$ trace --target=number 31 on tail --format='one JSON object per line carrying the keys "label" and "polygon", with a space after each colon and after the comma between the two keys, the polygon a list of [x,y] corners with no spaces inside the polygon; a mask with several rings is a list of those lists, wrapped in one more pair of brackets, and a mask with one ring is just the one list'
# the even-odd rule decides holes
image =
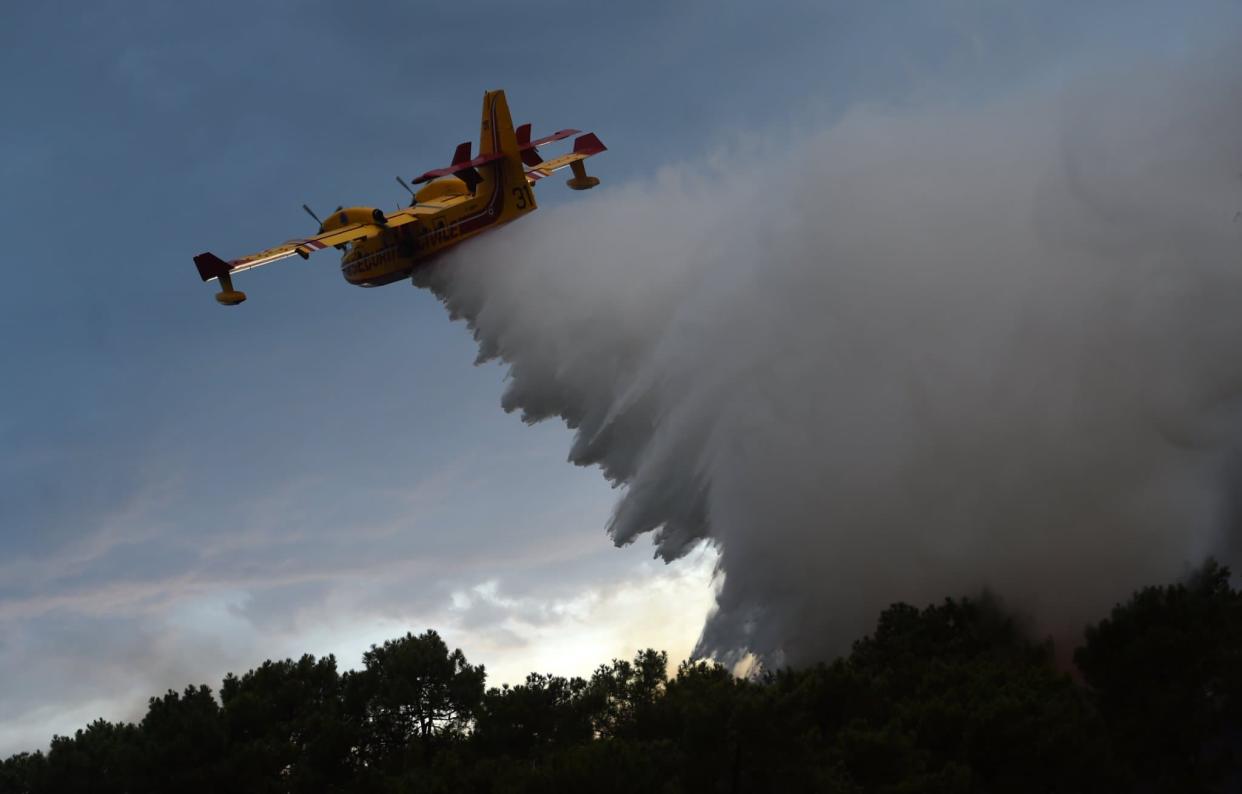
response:
{"label": "number 31 on tail", "polygon": [[[322,220],[303,205],[320,225],[316,236],[292,240],[260,252],[226,262],[208,251],[193,258],[203,281],[217,280],[220,289],[215,298],[223,305],[236,305],[247,299],[244,293],[235,289],[231,279],[235,274],[296,255],[304,258],[328,246],[342,251],[341,268],[347,283],[365,287],[381,286],[404,279],[433,258],[465,240],[523,217],[537,208],[532,185],[563,167],[573,170],[567,185],[581,191],[599,185],[599,179],[586,173],[584,160],[607,149],[595,134],[568,129],[531,141],[529,123],[514,129],[503,91],[488,91],[484,97],[478,157],[471,157],[471,142],[460,143],[449,166],[428,171],[412,181],[416,184],[427,183],[415,193],[399,176],[397,180],[413,194],[408,207],[389,214],[372,207],[339,208]],[[575,136],[571,153],[546,161],[538,153],[539,146]]]}

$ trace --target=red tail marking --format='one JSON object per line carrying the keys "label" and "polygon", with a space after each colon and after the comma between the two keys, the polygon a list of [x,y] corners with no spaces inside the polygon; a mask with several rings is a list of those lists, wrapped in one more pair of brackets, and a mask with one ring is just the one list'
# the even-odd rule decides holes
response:
{"label": "red tail marking", "polygon": [[230,272],[231,266],[210,252],[205,252],[194,257],[194,261],[201,277],[204,282],[213,278],[217,278]]}
{"label": "red tail marking", "polygon": [[575,154],[581,154],[589,156],[605,151],[607,148],[594,133],[588,133],[581,136],[575,140],[573,150]]}

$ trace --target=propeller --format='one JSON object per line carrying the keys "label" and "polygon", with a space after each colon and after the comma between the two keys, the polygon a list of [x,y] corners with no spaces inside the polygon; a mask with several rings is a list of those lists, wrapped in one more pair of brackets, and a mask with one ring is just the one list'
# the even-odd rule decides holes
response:
{"label": "propeller", "polygon": [[323,228],[323,223],[321,219],[305,204],[303,204],[302,207],[319,225],[321,232]]}
{"label": "propeller", "polygon": [[410,206],[413,206],[419,202],[419,197],[414,193],[414,189],[409,185],[405,184],[405,180],[397,176],[396,183],[402,186],[410,195]]}

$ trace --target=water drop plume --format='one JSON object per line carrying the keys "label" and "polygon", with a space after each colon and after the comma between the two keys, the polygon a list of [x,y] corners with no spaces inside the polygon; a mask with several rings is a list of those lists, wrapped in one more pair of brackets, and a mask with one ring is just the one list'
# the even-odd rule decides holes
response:
{"label": "water drop plume", "polygon": [[424,277],[455,317],[465,318],[479,344],[479,361],[500,360],[510,369],[502,406],[530,423],[557,417],[574,430],[569,460],[599,469],[622,489],[607,532],[620,545],[650,534],[657,555],[671,562],[704,540],[719,549],[717,605],[701,635],[697,652],[731,660],[750,652],[772,661],[802,663],[843,651],[894,600],[918,603],[989,589],[1032,617],[1042,631],[1072,635],[1137,586],[1169,580],[1212,552],[1229,560],[1236,548],[1230,482],[1236,477],[1242,414],[1242,224],[1230,222],[1242,203],[1242,69],[1229,55],[1175,68],[1151,66],[1074,79],[978,105],[853,110],[781,152],[671,166],[625,184],[613,183],[469,244]]}

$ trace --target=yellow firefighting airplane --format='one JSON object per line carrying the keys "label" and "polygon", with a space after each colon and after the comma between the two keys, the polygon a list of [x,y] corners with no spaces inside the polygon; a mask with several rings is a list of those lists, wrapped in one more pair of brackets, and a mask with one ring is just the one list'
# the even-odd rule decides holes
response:
{"label": "yellow firefighting airplane", "polygon": [[296,255],[306,259],[313,252],[332,246],[344,252],[341,265],[344,278],[352,285],[369,287],[385,285],[409,277],[416,268],[464,240],[522,217],[537,208],[531,185],[556,171],[570,166],[574,176],[566,182],[572,189],[585,190],[599,184],[599,178],[587,175],[583,160],[607,149],[593,132],[576,137],[572,153],[544,162],[536,147],[579,134],[578,130],[568,129],[531,141],[529,123],[514,129],[503,91],[491,91],[484,94],[479,156],[470,158],[470,141],[458,145],[451,165],[426,172],[413,180],[414,184],[428,183],[414,194],[409,207],[386,215],[381,209],[366,207],[340,208],[322,221],[303,205],[321,226],[316,236],[288,241],[268,250],[226,262],[208,251],[193,258],[203,281],[218,280],[221,290],[215,297],[223,305],[238,305],[247,296],[233,287],[231,275]]}

